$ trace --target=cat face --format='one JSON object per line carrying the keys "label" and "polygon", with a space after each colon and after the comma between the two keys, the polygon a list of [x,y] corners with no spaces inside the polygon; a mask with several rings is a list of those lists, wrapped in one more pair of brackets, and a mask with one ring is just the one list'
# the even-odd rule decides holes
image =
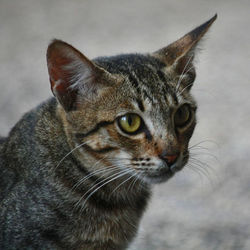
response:
{"label": "cat face", "polygon": [[150,54],[130,54],[99,58],[91,61],[70,45],[58,40],[54,41],[49,47],[47,57],[52,90],[59,103],[59,112],[62,117],[67,137],[75,155],[89,171],[97,175],[101,174],[116,178],[126,175],[137,178],[148,183],[162,182],[173,176],[177,171],[181,170],[188,160],[188,144],[193,132],[196,122],[195,114],[196,108],[195,102],[190,94],[190,90],[195,78],[195,71],[192,63],[195,46],[216,18],[210,20],[167,47]]}
{"label": "cat face", "polygon": [[[195,126],[195,115],[196,105],[187,87],[190,82],[190,74],[188,81],[182,76],[183,80],[177,75],[170,72],[166,69],[166,65],[154,57],[147,55],[136,55],[125,55],[108,58],[99,58],[95,60],[97,64],[113,74],[119,76],[119,79],[123,79],[117,87],[108,91],[106,101],[98,105],[100,114],[103,119],[100,123],[105,124],[92,135],[86,136],[92,141],[88,145],[93,151],[100,152],[106,148],[104,155],[109,159],[109,165],[119,165],[123,169],[131,169],[131,174],[136,174],[145,181],[150,182],[160,182],[166,180],[183,167],[188,159],[188,143]],[[106,106],[109,101],[113,106],[106,109]]]}

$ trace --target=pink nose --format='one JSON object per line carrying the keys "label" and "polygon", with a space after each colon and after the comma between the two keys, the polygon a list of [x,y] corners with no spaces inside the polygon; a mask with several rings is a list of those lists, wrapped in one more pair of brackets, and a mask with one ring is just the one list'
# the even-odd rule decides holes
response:
{"label": "pink nose", "polygon": [[179,155],[167,155],[163,157],[168,161],[166,162],[170,164],[175,162],[178,156]]}

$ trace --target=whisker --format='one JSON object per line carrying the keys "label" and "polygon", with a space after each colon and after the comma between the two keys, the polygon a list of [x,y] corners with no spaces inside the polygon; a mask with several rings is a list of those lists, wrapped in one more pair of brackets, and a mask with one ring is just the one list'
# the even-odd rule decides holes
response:
{"label": "whisker", "polygon": [[[193,160],[191,157],[190,162],[190,163],[195,164],[201,171],[202,172],[208,176],[210,176],[210,174],[207,168],[203,168],[205,167],[201,164],[204,164],[200,161],[197,161],[199,160],[193,158]],[[206,167],[210,166],[206,164]]]}
{"label": "whisker", "polygon": [[86,144],[92,141],[90,140],[88,141],[87,141],[79,145],[74,148],[61,159],[55,168],[55,171],[63,161],[72,153],[77,149]]}
{"label": "whisker", "polygon": [[218,148],[219,146],[216,141],[208,139],[209,140],[204,140],[193,145],[188,148],[189,149],[193,148],[201,144],[209,142],[210,143],[211,143],[215,144]]}
{"label": "whisker", "polygon": [[199,177],[203,178],[201,177],[203,177],[203,173],[201,173],[199,168],[190,164],[189,162],[185,167],[185,169],[189,169],[193,171],[194,172],[199,175]]}
{"label": "whisker", "polygon": [[185,72],[186,68],[189,64],[191,60],[193,57],[194,56],[190,56],[190,57],[187,62],[186,65],[185,65],[183,70],[177,83],[176,92],[177,93],[179,89],[180,85],[181,82],[184,77],[184,75],[188,72]]}
{"label": "whisker", "polygon": [[193,83],[192,83],[190,84],[189,84],[185,87],[182,89],[182,91],[177,94],[177,97],[181,95],[187,88],[193,85]]}
{"label": "whisker", "polygon": [[206,152],[202,152],[196,151],[195,153],[193,152],[190,153],[191,156],[208,156],[212,158],[210,159],[214,159],[212,160],[216,161],[216,163],[220,163],[220,162],[217,156],[213,155],[212,153]]}
{"label": "whisker", "polygon": [[[121,167],[116,165],[111,165],[101,169],[100,171],[101,173],[105,173],[106,171],[106,173],[111,172],[118,170],[120,171],[121,169]],[[90,173],[88,177],[87,175],[86,178],[84,181],[88,179],[92,176],[99,172],[98,170],[95,171]],[[104,175],[101,175],[101,176],[97,178],[97,180],[101,179]],[[106,180],[102,180],[103,183]],[[99,183],[94,184],[97,185],[101,183]],[[105,177],[108,178],[109,178],[109,176]],[[81,185],[83,182],[82,180],[82,182]]]}
{"label": "whisker", "polygon": [[[137,171],[134,176],[135,176],[135,178],[130,184],[128,188],[128,190],[132,190],[133,186],[134,186],[138,179],[138,176]],[[140,175],[140,174],[139,173],[139,175]]]}
{"label": "whisker", "polygon": [[[119,171],[117,174],[117,172],[111,175],[112,176],[107,176],[105,179],[100,181],[96,183],[87,190],[79,200],[78,203],[80,203],[85,196],[92,190],[94,189],[101,184],[107,181],[107,179],[109,179],[117,175],[118,173],[119,175],[122,171],[123,172],[127,171],[127,169],[120,171],[121,168],[118,166],[113,165],[112,167],[114,167],[114,170],[119,170]],[[98,179],[100,179],[99,177]]]}
{"label": "whisker", "polygon": [[191,169],[196,173],[202,178],[202,177],[206,177],[207,181],[208,179],[211,184],[213,184],[213,183],[211,179],[210,175],[209,175],[198,166],[194,164],[192,164],[188,165],[188,168]]}
{"label": "whisker", "polygon": [[193,168],[194,169],[202,175],[200,176],[205,176],[208,181],[209,179],[209,181],[212,187],[213,185],[214,187],[214,183],[213,178],[211,178],[210,172],[201,165],[199,163],[195,162],[191,162],[192,165],[191,165]]}
{"label": "whisker", "polygon": [[[81,179],[73,186],[72,190],[73,190],[80,186],[81,185],[87,180],[93,176],[97,174],[104,173],[106,173],[111,172],[115,170],[120,169],[120,167],[117,167],[114,165],[100,169],[96,170],[92,172],[86,176],[83,176],[85,177]],[[98,178],[99,179],[103,177],[103,175]]]}
{"label": "whisker", "polygon": [[[78,187],[78,186],[82,184],[81,182],[84,182],[84,180],[89,178],[94,175],[107,169],[107,167],[103,167],[105,168],[94,170],[96,171],[93,171],[83,178],[78,181],[74,186],[72,189],[73,191],[73,189]],[[96,162],[93,166],[92,168],[95,168],[97,165],[98,164],[103,160],[108,157],[106,156],[104,156],[104,157],[100,159],[97,161]]]}
{"label": "whisker", "polygon": [[[115,188],[112,192],[110,196],[121,186],[132,178],[136,176],[137,175],[136,171],[135,173],[126,179]],[[132,172],[133,172],[132,168],[131,171]]]}
{"label": "whisker", "polygon": [[209,152],[210,152],[210,149],[206,147],[200,146],[196,146],[189,149],[191,152],[191,150],[194,151],[194,150],[200,152],[204,151]]}
{"label": "whisker", "polygon": [[[82,207],[84,207],[89,198],[101,188],[111,182],[123,176],[124,176],[130,172],[132,170],[126,170],[128,169],[124,170],[119,173],[113,174],[115,175],[110,176],[110,178],[113,177],[113,178],[109,180],[104,182],[103,184],[92,191],[86,198],[82,205]],[[80,204],[77,205],[81,204],[79,202],[81,202],[81,201],[87,193],[89,193],[92,189],[98,185],[104,181],[102,181],[100,182],[95,185],[90,189],[82,196],[78,203]]]}
{"label": "whisker", "polygon": [[215,168],[210,165],[206,162],[204,162],[198,159],[194,158],[192,158],[191,161],[195,161],[197,165],[200,165],[200,167],[207,171],[210,176],[211,176],[212,173],[213,177],[219,178],[218,177],[218,176]]}
{"label": "whisker", "polygon": [[142,172],[138,172],[140,173],[136,175],[136,178],[134,182],[133,182],[131,187],[128,188],[132,190],[134,187],[137,181],[139,181],[139,184],[140,188],[144,188],[144,185],[142,184],[144,184],[142,180],[141,179],[141,175],[144,173]]}

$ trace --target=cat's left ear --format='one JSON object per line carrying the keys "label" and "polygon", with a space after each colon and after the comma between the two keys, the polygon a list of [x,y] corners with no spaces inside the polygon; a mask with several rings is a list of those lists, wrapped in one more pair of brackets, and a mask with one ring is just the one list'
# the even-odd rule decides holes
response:
{"label": "cat's left ear", "polygon": [[172,70],[183,79],[185,78],[185,83],[191,87],[192,83],[195,78],[195,71],[192,63],[194,58],[196,46],[212,24],[217,18],[217,13],[215,16],[195,29],[188,33],[178,40],[163,48],[153,53],[153,55],[162,61]]}

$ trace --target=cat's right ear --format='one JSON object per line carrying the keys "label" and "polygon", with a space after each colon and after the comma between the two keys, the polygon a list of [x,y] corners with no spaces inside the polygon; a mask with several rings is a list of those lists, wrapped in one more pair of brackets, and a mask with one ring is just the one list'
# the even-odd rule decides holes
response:
{"label": "cat's right ear", "polygon": [[79,99],[83,100],[85,98],[89,100],[99,95],[103,90],[111,85],[115,80],[113,76],[97,65],[72,46],[60,40],[54,40],[49,46],[47,52],[47,62],[52,92],[66,111],[76,110],[79,103]]}

